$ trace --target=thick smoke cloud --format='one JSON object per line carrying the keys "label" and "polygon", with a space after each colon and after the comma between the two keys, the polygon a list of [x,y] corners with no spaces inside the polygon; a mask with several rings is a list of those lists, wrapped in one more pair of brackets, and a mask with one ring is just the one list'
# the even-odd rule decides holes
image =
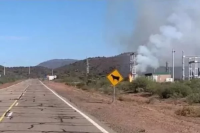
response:
{"label": "thick smoke cloud", "polygon": [[138,69],[141,71],[145,71],[147,67],[151,67],[156,68],[165,63],[166,61],[171,62],[172,54],[172,48],[176,51],[175,55],[176,61],[176,65],[181,65],[181,54],[182,50],[188,55],[198,55],[200,48],[200,7],[199,9],[200,1],[198,0],[126,0],[125,1],[117,0],[109,3],[108,10],[108,30],[109,35],[108,36],[110,40],[116,40],[110,43],[117,45],[124,52],[138,52],[137,60],[138,64]]}

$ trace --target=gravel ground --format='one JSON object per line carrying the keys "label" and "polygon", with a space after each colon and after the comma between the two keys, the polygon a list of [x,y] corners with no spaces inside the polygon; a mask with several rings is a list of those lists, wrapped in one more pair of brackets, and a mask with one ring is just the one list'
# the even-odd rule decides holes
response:
{"label": "gravel ground", "polygon": [[106,95],[95,92],[88,92],[78,89],[74,87],[68,86],[62,83],[51,82],[46,82],[44,83],[64,97],[68,99],[80,108],[98,119],[106,124],[115,131],[119,133],[137,133],[141,132],[150,133],[200,133],[200,118],[190,118],[182,117],[178,116],[174,113],[176,109],[181,108],[182,104],[173,104],[164,102],[156,101],[152,103],[148,104],[148,99],[139,96],[131,95],[126,95],[122,96],[127,98],[129,97],[132,98],[130,102],[116,100],[115,104],[111,104],[111,97]]}

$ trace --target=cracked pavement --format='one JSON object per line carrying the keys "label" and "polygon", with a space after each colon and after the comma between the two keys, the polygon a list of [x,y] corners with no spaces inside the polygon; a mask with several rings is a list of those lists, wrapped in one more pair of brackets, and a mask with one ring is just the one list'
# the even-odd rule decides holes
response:
{"label": "cracked pavement", "polygon": [[57,97],[49,90],[42,84],[41,84],[39,80],[34,79],[29,79],[11,87],[0,90],[0,117],[2,117],[2,121],[0,123],[0,132],[7,133],[65,133],[63,132],[70,133],[102,133],[98,128],[91,123],[80,114],[62,101]]}

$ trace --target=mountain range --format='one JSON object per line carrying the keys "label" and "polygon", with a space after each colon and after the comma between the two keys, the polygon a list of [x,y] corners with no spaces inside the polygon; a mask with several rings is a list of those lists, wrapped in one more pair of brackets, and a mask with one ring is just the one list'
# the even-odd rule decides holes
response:
{"label": "mountain range", "polygon": [[[29,76],[29,68],[27,67],[12,67],[6,68],[6,74],[9,75],[15,75],[23,77],[32,77],[34,78],[39,77],[43,77],[47,75],[51,75],[52,73],[52,69],[54,69],[54,74],[58,75],[58,77],[63,78],[70,76],[85,77],[86,75],[86,59],[82,60],[70,59],[54,59],[47,61],[43,62],[36,66],[31,67],[31,73]],[[130,72],[130,62],[129,64],[130,57],[130,53],[123,53],[118,55],[110,57],[96,57],[88,58],[89,62],[90,73],[89,74],[94,77],[104,77],[109,73],[115,69],[116,69],[123,75],[121,76],[127,77]],[[146,73],[153,72],[162,72],[162,73],[166,71],[166,67],[163,65],[157,69],[149,68],[147,69]],[[176,65],[175,70],[175,78],[181,79],[182,75],[182,67]],[[3,66],[0,66],[0,74],[3,75]],[[185,67],[185,72],[187,78],[188,72],[188,67]],[[169,67],[169,70],[172,71],[172,67]],[[143,73],[138,73],[141,74]]]}
{"label": "mountain range", "polygon": [[[105,76],[109,73],[115,69],[116,69],[125,77],[127,77],[130,72],[130,53],[122,53],[122,54],[110,57],[96,57],[88,58],[90,66],[90,75],[96,76],[97,77],[101,76]],[[86,74],[86,59],[84,60],[80,60],[70,64],[60,67],[56,69],[56,74],[62,76],[62,77],[71,76],[85,76]],[[150,68],[149,67],[145,73],[154,72],[162,73],[167,71],[165,66],[162,66],[156,69]],[[180,66],[176,66],[175,69],[175,78],[179,79],[182,78],[182,67]],[[187,77],[188,74],[188,67],[185,67],[185,71]],[[172,69],[170,66],[169,69],[172,73]],[[144,74],[139,72],[138,74]]]}

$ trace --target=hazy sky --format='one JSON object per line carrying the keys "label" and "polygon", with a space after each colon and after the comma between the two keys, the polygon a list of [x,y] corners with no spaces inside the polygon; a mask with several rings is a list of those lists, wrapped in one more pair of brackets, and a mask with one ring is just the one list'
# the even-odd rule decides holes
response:
{"label": "hazy sky", "polygon": [[111,45],[109,45],[105,38],[105,29],[107,6],[108,4],[106,0],[37,0],[0,0],[0,63],[2,65],[4,61],[6,66],[19,66],[36,65],[41,62],[46,60],[58,58],[57,59],[71,58],[74,59],[83,59],[87,57],[96,56],[109,56],[119,54],[119,50]]}

